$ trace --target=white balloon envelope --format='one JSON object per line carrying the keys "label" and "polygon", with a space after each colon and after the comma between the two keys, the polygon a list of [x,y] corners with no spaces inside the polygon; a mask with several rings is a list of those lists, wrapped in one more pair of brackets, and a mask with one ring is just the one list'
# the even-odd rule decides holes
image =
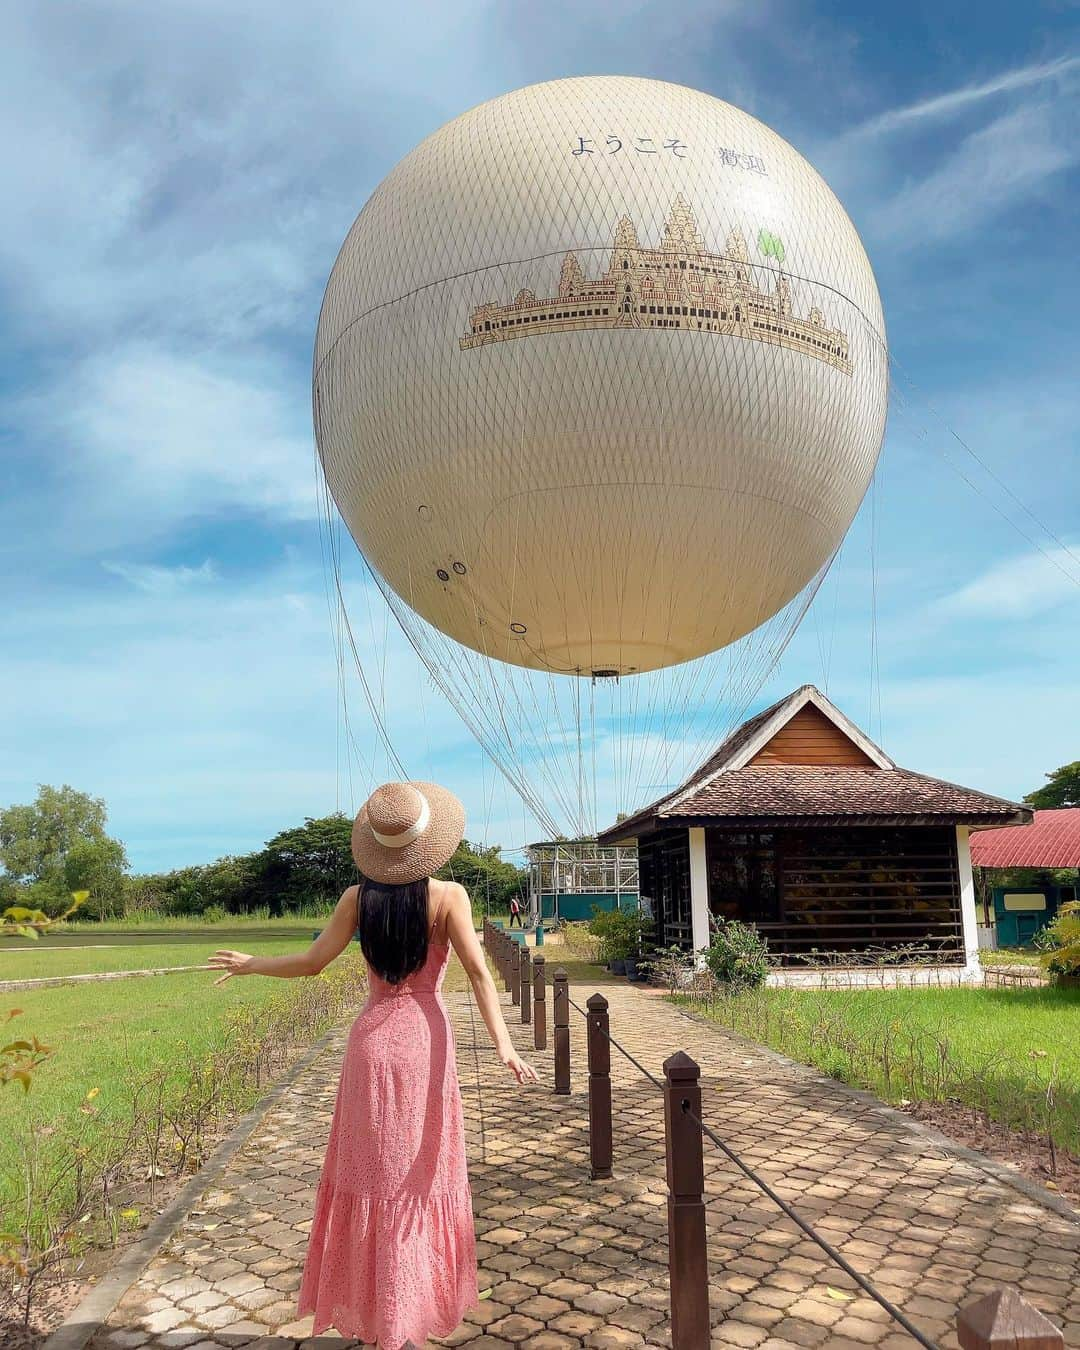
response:
{"label": "white balloon envelope", "polygon": [[330,490],[361,552],[386,585],[436,629],[481,653],[525,667],[572,674],[627,674],[679,664],[729,644],[772,617],[822,571],[843,538],[872,477],[885,426],[888,359],[879,296],[865,251],[846,213],[821,177],[788,143],[748,114],[705,93],[648,79],[588,76],[532,86],[485,103],[447,124],[405,157],[377,188],[352,227],[329,278],[318,328],[313,385],[317,442]]}

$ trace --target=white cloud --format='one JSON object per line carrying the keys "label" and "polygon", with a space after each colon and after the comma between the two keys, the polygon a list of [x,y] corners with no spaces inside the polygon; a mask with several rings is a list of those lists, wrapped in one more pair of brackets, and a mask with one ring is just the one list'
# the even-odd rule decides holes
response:
{"label": "white cloud", "polygon": [[1080,545],[1072,548],[1065,545],[1000,561],[965,585],[934,602],[930,611],[937,616],[1008,623],[1040,616],[1069,603],[1080,605]]}
{"label": "white cloud", "polygon": [[171,567],[149,564],[140,564],[106,560],[102,564],[105,570],[127,581],[137,589],[158,596],[167,596],[194,585],[203,584],[218,580],[218,572],[212,560],[207,559],[198,567],[180,565]]}
{"label": "white cloud", "polygon": [[256,363],[189,357],[143,343],[113,350],[87,360],[70,378],[63,404],[37,399],[33,420],[55,440],[71,447],[68,481],[75,490],[58,500],[61,517],[78,514],[79,528],[70,534],[70,546],[89,550],[136,539],[152,539],[181,522],[225,513],[261,515],[280,520],[316,520],[318,505],[313,445],[307,425],[307,403],[294,397],[286,376],[275,380],[275,363],[268,359]]}
{"label": "white cloud", "polygon": [[1057,80],[1080,69],[1080,56],[1069,56],[1046,62],[1032,63],[1003,72],[987,80],[975,83],[881,113],[856,127],[845,135],[847,139],[870,138],[944,119],[985,100],[1006,93]]}
{"label": "white cloud", "polygon": [[1075,103],[1035,103],[1022,105],[970,134],[927,175],[911,182],[872,211],[870,227],[876,236],[894,246],[925,247],[970,230],[1040,194],[1051,179],[1080,161],[1080,113]]}

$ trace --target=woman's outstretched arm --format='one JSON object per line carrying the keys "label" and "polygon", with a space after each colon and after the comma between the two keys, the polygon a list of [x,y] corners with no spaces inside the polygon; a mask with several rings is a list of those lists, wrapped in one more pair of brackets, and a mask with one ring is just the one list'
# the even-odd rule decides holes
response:
{"label": "woman's outstretched arm", "polygon": [[276,957],[263,957],[220,948],[209,959],[207,967],[226,971],[214,984],[221,984],[234,975],[260,974],[284,978],[293,978],[316,975],[348,946],[356,929],[358,887],[350,886],[342,895],[332,915],[317,937],[304,952]]}
{"label": "woman's outstretched arm", "polygon": [[520,1082],[537,1081],[536,1069],[517,1055],[504,1020],[498,995],[473,925],[471,906],[467,892],[458,883],[447,883],[447,911],[446,924],[448,936],[469,978],[483,1019],[499,1057]]}

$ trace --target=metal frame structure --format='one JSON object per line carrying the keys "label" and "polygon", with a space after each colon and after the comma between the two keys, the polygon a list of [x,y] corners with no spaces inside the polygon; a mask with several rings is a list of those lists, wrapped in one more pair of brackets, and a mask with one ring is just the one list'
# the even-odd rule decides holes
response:
{"label": "metal frame structure", "polygon": [[632,897],[635,909],[639,903],[639,871],[636,845],[599,845],[595,839],[538,842],[526,847],[530,910],[533,916],[540,914],[560,915],[559,896],[592,896],[608,898],[616,905],[625,904],[626,897]]}

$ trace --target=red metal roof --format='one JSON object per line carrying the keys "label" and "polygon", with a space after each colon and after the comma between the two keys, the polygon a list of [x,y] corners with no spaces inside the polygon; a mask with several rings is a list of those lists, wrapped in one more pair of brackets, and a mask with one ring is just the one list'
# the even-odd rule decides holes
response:
{"label": "red metal roof", "polygon": [[979,866],[993,868],[1024,867],[1057,868],[1080,868],[1080,807],[1035,811],[1033,822],[1027,825],[981,830],[971,836],[972,863]]}

